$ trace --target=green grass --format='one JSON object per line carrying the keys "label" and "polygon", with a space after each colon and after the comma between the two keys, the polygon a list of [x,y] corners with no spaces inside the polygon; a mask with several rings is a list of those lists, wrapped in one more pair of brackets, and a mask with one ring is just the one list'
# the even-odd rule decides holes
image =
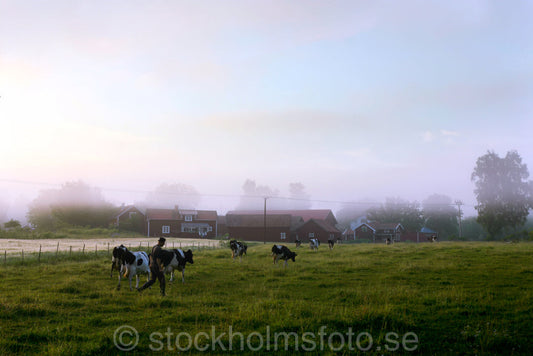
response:
{"label": "green grass", "polygon": [[[316,253],[304,247],[297,249],[298,257],[285,268],[281,265],[273,265],[270,256],[271,243],[251,245],[243,262],[232,261],[230,249],[195,251],[195,264],[186,268],[186,283],[176,282],[167,285],[167,297],[160,297],[158,283],[141,294],[129,290],[123,280],[120,292],[115,289],[117,279],[109,277],[110,258],[103,255],[54,262],[0,265],[0,354],[79,355],[121,354],[114,344],[114,333],[119,326],[128,325],[136,329],[140,338],[132,354],[145,354],[162,347],[161,354],[178,354],[175,338],[183,332],[198,338],[197,347],[208,347],[205,352],[198,351],[192,343],[190,354],[232,354],[249,353],[263,342],[260,354],[274,351],[278,354],[306,351],[310,354],[364,354],[358,348],[370,347],[368,354],[466,354],[523,355],[532,354],[533,316],[533,269],[532,260],[533,244],[475,243],[439,243],[435,244],[357,245],[338,245],[332,252],[323,247]],[[411,340],[414,334],[419,342],[406,345],[417,348],[413,353],[402,348],[402,337]],[[188,347],[187,335],[181,334],[179,346]],[[353,332],[352,351],[348,348],[348,332]],[[241,337],[242,333],[244,352],[240,348]],[[125,335],[125,343],[134,341]],[[361,334],[359,346],[354,340]],[[234,350],[228,350],[231,341]],[[218,341],[210,339],[213,334]]]}

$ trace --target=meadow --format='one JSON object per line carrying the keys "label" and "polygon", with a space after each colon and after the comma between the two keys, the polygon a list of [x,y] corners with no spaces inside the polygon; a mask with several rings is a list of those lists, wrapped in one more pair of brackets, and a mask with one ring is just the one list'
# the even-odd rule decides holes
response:
{"label": "meadow", "polygon": [[167,297],[160,297],[158,283],[141,294],[129,290],[124,280],[121,290],[116,290],[117,275],[110,277],[110,257],[106,254],[76,254],[40,261],[27,259],[24,264],[12,258],[0,266],[0,354],[76,355],[159,354],[291,354],[302,352],[313,355],[333,354],[426,355],[526,355],[533,354],[533,257],[533,243],[440,242],[432,244],[396,244],[392,246],[368,244],[338,245],[331,251],[324,245],[315,253],[306,246],[295,249],[292,244],[287,245],[298,253],[295,263],[273,265],[270,255],[271,244],[249,244],[248,254],[242,261],[232,260],[229,248],[194,250],[194,265],[187,265],[184,284],[179,280],[167,285]]}

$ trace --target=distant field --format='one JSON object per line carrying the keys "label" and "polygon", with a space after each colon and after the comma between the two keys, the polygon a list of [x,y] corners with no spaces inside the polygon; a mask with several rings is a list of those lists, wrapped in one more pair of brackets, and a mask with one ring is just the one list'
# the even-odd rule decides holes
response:
{"label": "distant field", "polygon": [[[149,249],[157,242],[157,238],[151,237],[133,237],[116,236],[118,237],[100,238],[73,238],[51,239],[0,239],[0,252],[10,254],[21,254],[23,250],[26,253],[37,252],[41,249],[42,252],[55,252],[58,248],[60,252],[64,252],[72,250],[77,252],[82,251],[92,252],[97,251],[106,252],[116,246],[123,244],[128,248],[133,249]],[[168,238],[166,244],[167,248],[178,248],[181,246],[213,246],[218,245],[218,241],[213,240],[201,239]]]}
{"label": "distant field", "polygon": [[303,246],[297,250],[296,263],[290,262],[287,268],[273,264],[269,255],[272,244],[250,244],[248,256],[241,261],[232,261],[230,249],[195,250],[194,265],[186,267],[186,283],[176,282],[168,285],[166,298],[160,297],[158,284],[140,294],[129,290],[124,282],[120,291],[115,290],[117,279],[109,276],[110,259],[105,255],[75,255],[65,260],[21,264],[13,260],[6,265],[0,264],[0,354],[77,355],[121,354],[123,350],[132,349],[130,353],[141,355],[156,351],[161,354],[239,354],[258,353],[291,354],[297,352],[312,354],[419,354],[430,355],[461,354],[526,355],[533,354],[533,243],[438,243],[434,244],[356,245],[338,245],[330,252],[325,245],[316,253]]}

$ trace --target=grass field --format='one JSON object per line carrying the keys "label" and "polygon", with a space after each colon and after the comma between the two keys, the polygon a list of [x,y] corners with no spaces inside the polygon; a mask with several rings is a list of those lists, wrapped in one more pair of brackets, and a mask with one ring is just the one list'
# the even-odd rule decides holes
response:
{"label": "grass field", "polygon": [[250,245],[247,255],[242,262],[232,261],[230,249],[195,251],[194,264],[186,267],[186,283],[176,282],[167,286],[167,297],[160,297],[158,284],[140,294],[129,290],[126,281],[118,292],[115,288],[118,279],[109,277],[110,257],[87,255],[43,263],[27,262],[23,266],[13,261],[0,266],[0,354],[79,355],[121,354],[131,348],[130,354],[145,354],[156,351],[162,354],[228,354],[259,353],[291,354],[297,352],[312,354],[419,354],[428,355],[465,354],[524,355],[533,354],[533,243],[439,243],[434,244],[359,245],[339,245],[331,252],[323,245],[317,253],[303,247],[297,249],[298,257],[285,268],[281,265],[273,265],[270,256],[271,244]]}

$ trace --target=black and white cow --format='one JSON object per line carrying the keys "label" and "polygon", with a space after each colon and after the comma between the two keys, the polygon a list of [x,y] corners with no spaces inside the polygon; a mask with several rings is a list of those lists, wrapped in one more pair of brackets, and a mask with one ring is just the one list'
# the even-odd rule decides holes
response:
{"label": "black and white cow", "polygon": [[438,240],[437,241],[437,237],[436,235],[432,235],[426,238],[429,240],[427,241],[432,242],[437,242]]}
{"label": "black and white cow", "polygon": [[296,248],[300,247],[302,242],[302,241],[297,238],[296,238],[295,242]]}
{"label": "black and white cow", "polygon": [[335,242],[335,240],[333,239],[328,239],[328,245],[330,250],[332,250],[334,246]]}
{"label": "black and white cow", "polygon": [[276,264],[280,259],[284,260],[284,266],[287,266],[287,261],[291,259],[294,263],[295,261],[295,257],[298,255],[294,252],[291,252],[290,249],[283,245],[274,245],[272,248],[273,263]]}
{"label": "black and white cow", "polygon": [[387,238],[385,242],[386,242],[387,245],[393,244],[394,243],[394,239],[389,237],[390,238]]}
{"label": "black and white cow", "polygon": [[190,249],[185,252],[180,249],[176,249],[172,250],[161,250],[161,258],[157,262],[160,268],[161,272],[165,273],[169,273],[171,275],[170,282],[174,281],[174,270],[180,271],[182,275],[182,283],[186,282],[185,281],[184,276],[184,270],[187,262],[193,265],[193,253]]}
{"label": "black and white cow", "polygon": [[120,289],[121,279],[124,278],[128,278],[130,290],[132,290],[132,279],[134,275],[136,278],[136,289],[139,285],[139,274],[146,274],[150,277],[149,259],[148,255],[145,251],[133,252],[128,250],[123,244],[113,249],[111,272],[111,277],[114,268],[118,269],[119,279],[117,289]]}
{"label": "black and white cow", "polygon": [[309,245],[311,250],[318,250],[319,244],[320,246],[320,241],[318,239],[314,238],[313,238],[309,240]]}
{"label": "black and white cow", "polygon": [[232,251],[232,257],[234,260],[237,256],[242,260],[242,255],[246,255],[247,251],[247,245],[242,242],[237,241],[235,240],[231,240],[230,243],[230,247]]}

